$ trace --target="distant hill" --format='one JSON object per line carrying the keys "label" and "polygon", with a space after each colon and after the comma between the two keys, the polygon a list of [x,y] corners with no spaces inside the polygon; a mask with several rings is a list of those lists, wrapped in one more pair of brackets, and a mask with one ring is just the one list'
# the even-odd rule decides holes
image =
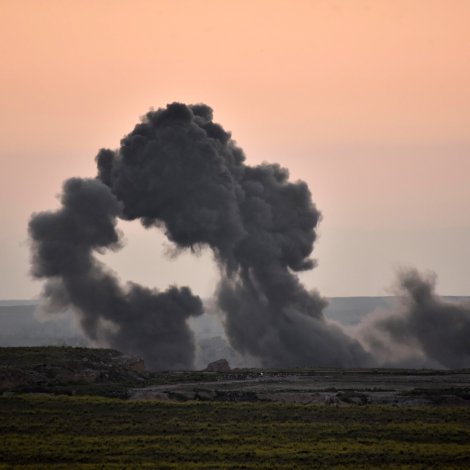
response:
{"label": "distant hill", "polygon": [[[381,309],[393,309],[397,302],[397,298],[392,296],[386,296],[382,297],[334,297],[328,299],[329,304],[325,310],[325,314],[327,318],[334,320],[345,325],[354,325],[360,322],[363,317],[376,310]],[[456,302],[466,302],[470,301],[470,297],[460,296],[444,296],[443,298],[449,301]]]}
{"label": "distant hill", "polygon": [[[47,345],[76,346],[91,346],[90,342],[77,325],[73,314],[69,311],[63,314],[45,315],[39,316],[36,312],[38,301],[4,300],[0,302],[0,346],[43,346]],[[195,334],[197,347],[196,352],[196,368],[203,368],[209,363],[222,357],[227,358],[232,366],[240,366],[245,365],[256,366],[256,360],[242,356],[232,349],[225,337],[221,316],[215,314],[215,308],[209,300],[206,304],[206,313],[199,317],[190,319],[190,325]],[[329,299],[329,304],[325,311],[326,317],[347,326],[358,324],[364,316],[378,309],[393,308],[393,304],[397,301],[395,297],[334,297]],[[452,301],[469,301],[470,297],[444,297]]]}
{"label": "distant hill", "polygon": [[72,314],[68,313],[57,315],[51,315],[47,318],[41,318],[35,313],[38,305],[37,302],[25,301],[4,301],[0,303],[0,346],[32,346],[55,345],[84,346],[89,345],[89,341],[76,325]]}
{"label": "distant hill", "polygon": [[328,299],[329,304],[325,310],[325,317],[346,325],[353,325],[359,323],[364,316],[378,309],[393,307],[393,303],[396,302],[396,298],[392,297],[334,297]]}

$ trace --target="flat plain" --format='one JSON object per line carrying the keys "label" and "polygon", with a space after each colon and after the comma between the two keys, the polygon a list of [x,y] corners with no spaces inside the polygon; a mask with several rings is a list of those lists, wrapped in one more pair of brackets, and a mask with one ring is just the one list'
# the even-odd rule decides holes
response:
{"label": "flat plain", "polygon": [[87,468],[189,468],[193,469],[320,468],[470,468],[470,407],[421,406],[407,407],[372,405],[329,406],[286,403],[136,401],[102,397],[31,394],[0,397],[0,468]]}

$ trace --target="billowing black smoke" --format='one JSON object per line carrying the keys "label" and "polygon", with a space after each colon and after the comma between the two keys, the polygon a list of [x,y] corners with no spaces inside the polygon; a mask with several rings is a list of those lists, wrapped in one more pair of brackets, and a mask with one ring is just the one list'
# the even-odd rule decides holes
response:
{"label": "billowing black smoke", "polygon": [[72,179],[65,183],[61,209],[54,213],[43,213],[33,216],[30,225],[34,256],[34,276],[48,279],[44,292],[51,309],[72,306],[80,313],[84,330],[92,339],[128,352],[142,354],[154,368],[191,367],[194,349],[192,336],[186,324],[188,317],[202,313],[201,301],[186,288],[171,288],[162,294],[134,285],[123,287],[93,256],[93,252],[119,247],[119,238],[115,226],[117,217],[129,220],[139,219],[145,227],[159,227],[178,248],[195,248],[208,245],[213,251],[222,276],[216,294],[219,305],[226,315],[226,332],[233,346],[241,352],[254,356],[267,366],[356,366],[369,364],[370,359],[359,344],[325,320],[322,311],[326,303],[318,294],[306,291],[295,273],[315,266],[310,258],[320,217],[305,182],[289,182],[288,171],[276,165],[264,164],[253,167],[246,165],[244,155],[224,129],[212,121],[212,110],[204,105],[189,106],[174,103],[161,110],[149,112],[128,136],[124,137],[118,150],[101,150],[97,157],[98,175],[96,180]]}
{"label": "billowing black smoke", "polygon": [[156,368],[184,368],[192,365],[194,347],[192,335],[186,323],[188,316],[202,314],[202,304],[199,298],[192,295],[189,289],[172,287],[161,293],[132,284],[123,289],[115,276],[93,257],[93,252],[105,249],[116,249],[119,245],[119,237],[116,231],[116,218],[122,214],[122,205],[105,185],[98,180],[73,178],[65,182],[62,197],[62,208],[56,212],[46,212],[33,215],[29,227],[31,237],[33,241],[33,274],[38,278],[47,278],[43,293],[49,310],[56,311],[71,306],[79,313],[81,325],[84,331],[92,340],[130,353],[143,355],[150,365]]}
{"label": "billowing black smoke", "polygon": [[448,302],[435,294],[435,277],[423,275],[414,270],[409,270],[400,274],[398,282],[398,291],[400,304],[395,311],[389,311],[367,321],[360,328],[363,342],[366,346],[382,364],[418,367],[459,368],[470,367],[470,304]]}

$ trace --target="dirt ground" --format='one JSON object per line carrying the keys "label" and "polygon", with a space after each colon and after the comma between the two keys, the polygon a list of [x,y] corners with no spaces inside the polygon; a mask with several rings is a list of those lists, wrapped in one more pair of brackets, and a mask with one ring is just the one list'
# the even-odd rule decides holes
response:
{"label": "dirt ground", "polygon": [[241,401],[266,401],[292,403],[321,403],[329,405],[356,404],[360,405],[373,404],[393,404],[406,406],[423,404],[442,405],[470,405],[470,371],[393,370],[368,369],[364,370],[337,370],[289,371],[243,371],[213,376],[207,373],[207,381],[192,382],[190,373],[185,381],[180,383],[166,384],[133,389],[130,394],[131,399],[137,400],[146,399]]}

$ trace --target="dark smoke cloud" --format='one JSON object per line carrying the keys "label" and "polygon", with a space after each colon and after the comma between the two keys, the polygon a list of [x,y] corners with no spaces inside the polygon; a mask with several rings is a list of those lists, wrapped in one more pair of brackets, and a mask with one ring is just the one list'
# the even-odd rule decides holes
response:
{"label": "dark smoke cloud", "polygon": [[290,182],[287,170],[276,165],[264,164],[252,167],[245,164],[244,154],[222,127],[212,121],[212,110],[204,105],[189,106],[175,103],[164,109],[149,112],[128,136],[123,138],[119,150],[102,149],[97,156],[98,180],[71,180],[64,188],[63,207],[59,212],[35,215],[29,226],[34,245],[34,275],[49,278],[45,292],[52,304],[73,305],[81,312],[83,326],[90,336],[125,350],[143,351],[157,367],[173,367],[191,364],[193,344],[185,319],[201,311],[201,302],[186,289],[171,288],[162,295],[134,285],[123,290],[112,275],[92,257],[93,250],[117,247],[119,239],[115,229],[116,216],[128,220],[139,219],[144,226],[162,228],[169,239],[180,249],[208,246],[212,249],[221,273],[221,281],[216,294],[219,305],[226,315],[226,333],[234,347],[257,358],[266,366],[357,366],[370,363],[370,359],[359,344],[324,319],[323,312],[325,302],[319,295],[306,290],[294,273],[314,267],[311,256],[320,214],[312,202],[307,185],[302,182]]}
{"label": "dark smoke cloud", "polygon": [[413,269],[400,274],[398,282],[399,306],[395,312],[386,312],[365,322],[360,328],[362,340],[366,347],[386,365],[418,367],[461,368],[470,367],[470,304],[454,303],[441,298],[435,294],[435,276],[425,276]]}
{"label": "dark smoke cloud", "polygon": [[171,287],[162,293],[135,284],[121,285],[116,276],[94,257],[94,253],[120,248],[120,238],[116,226],[117,219],[138,220],[145,226],[161,228],[178,250],[211,247],[222,277],[216,291],[216,302],[225,315],[226,334],[232,345],[241,353],[252,357],[265,366],[330,366],[351,367],[381,364],[399,366],[470,367],[470,307],[442,301],[434,292],[434,280],[413,271],[405,272],[399,279],[400,308],[366,320],[352,336],[324,318],[323,311],[327,302],[316,293],[306,290],[295,273],[315,267],[311,255],[320,218],[306,183],[289,181],[288,171],[275,164],[246,165],[244,154],[222,127],[212,121],[212,110],[204,105],[189,106],[175,103],[164,109],[149,112],[128,136],[124,136],[118,150],[102,149],[97,156],[98,175],[96,179],[70,179],[64,183],[61,209],[32,216],[29,226],[33,255],[33,276],[46,280],[44,292],[47,308],[52,311],[71,307],[78,313],[83,330],[96,343],[112,346],[128,353],[143,355],[150,366],[157,369],[191,368],[194,358],[194,340],[186,320],[203,312],[202,302],[187,288]]}
{"label": "dark smoke cloud", "polygon": [[93,252],[105,249],[115,249],[119,247],[119,236],[116,230],[116,218],[122,213],[122,205],[105,185],[98,180],[73,178],[65,182],[62,197],[62,208],[56,212],[45,212],[34,215],[30,222],[29,229],[33,244],[33,273],[36,278],[47,278],[43,293],[49,310],[56,311],[71,306],[79,313],[81,325],[85,333],[94,341],[134,354],[142,354],[152,368],[186,368],[192,365],[194,347],[192,335],[186,323],[188,316],[202,314],[202,302],[186,288],[179,289],[172,287],[161,293],[132,284],[123,289],[115,276],[93,257]]}

